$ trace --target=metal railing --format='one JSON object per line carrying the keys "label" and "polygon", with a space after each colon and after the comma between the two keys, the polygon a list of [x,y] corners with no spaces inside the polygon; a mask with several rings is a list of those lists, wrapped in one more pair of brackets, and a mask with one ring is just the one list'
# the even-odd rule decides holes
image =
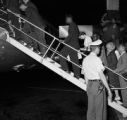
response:
{"label": "metal railing", "polygon": [[[68,58],[67,60],[67,58],[61,55],[60,52],[57,51],[60,45],[62,44],[72,49],[83,56],[86,57],[87,55],[83,53],[69,45],[63,42],[54,36],[43,29],[42,29],[29,21],[19,15],[8,9],[7,8],[7,12],[2,10],[4,13],[10,12],[10,13],[14,15],[20,19],[24,20],[24,21],[33,26],[37,29],[39,29],[39,30],[53,38],[52,43],[51,41],[50,45],[46,45],[42,43],[33,37],[29,35],[20,29],[19,29],[13,25],[11,25],[11,26],[21,32],[25,35],[29,37],[36,42],[46,48],[47,48],[47,49],[43,56],[42,57],[42,61],[50,50],[51,51],[53,52],[53,53],[51,57],[51,59],[54,55],[55,54],[56,54],[64,59],[68,61]],[[121,74],[117,73],[113,70],[106,66],[104,67],[109,70],[115,74],[119,76],[125,80],[127,81],[127,78],[123,77]],[[53,45],[55,41],[58,41],[59,43],[57,47],[55,48],[57,49],[52,48],[52,44]],[[71,63],[82,69],[83,68],[79,65],[75,63],[71,60],[69,60],[70,63]],[[112,90],[116,90],[116,89],[120,90],[127,89],[127,87],[123,88],[111,88]],[[5,22],[10,25],[7,21],[1,18],[0,19],[3,20]]]}

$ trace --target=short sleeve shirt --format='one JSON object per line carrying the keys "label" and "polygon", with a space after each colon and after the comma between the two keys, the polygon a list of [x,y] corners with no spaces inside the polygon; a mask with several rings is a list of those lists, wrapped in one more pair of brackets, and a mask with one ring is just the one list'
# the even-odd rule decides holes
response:
{"label": "short sleeve shirt", "polygon": [[89,80],[91,80],[100,79],[99,72],[104,71],[105,68],[104,67],[101,60],[95,53],[91,52],[86,58],[84,58],[82,66],[82,68],[84,72],[85,77]]}
{"label": "short sleeve shirt", "polygon": [[84,45],[84,46],[88,47],[92,41],[91,37],[87,36],[85,36]]}

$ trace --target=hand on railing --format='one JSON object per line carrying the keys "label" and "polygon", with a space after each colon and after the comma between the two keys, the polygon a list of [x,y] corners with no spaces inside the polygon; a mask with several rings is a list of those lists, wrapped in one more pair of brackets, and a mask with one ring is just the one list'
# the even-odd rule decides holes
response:
{"label": "hand on railing", "polygon": [[115,73],[119,73],[118,69],[115,69],[114,71]]}
{"label": "hand on railing", "polygon": [[22,15],[16,13],[16,16],[19,17]]}
{"label": "hand on railing", "polygon": [[59,42],[64,43],[64,40],[59,40]]}

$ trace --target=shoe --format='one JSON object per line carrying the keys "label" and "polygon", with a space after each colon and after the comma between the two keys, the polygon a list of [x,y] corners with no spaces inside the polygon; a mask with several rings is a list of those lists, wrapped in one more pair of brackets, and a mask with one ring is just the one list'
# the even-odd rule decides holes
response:
{"label": "shoe", "polygon": [[64,70],[66,73],[71,74],[70,71],[66,70]]}
{"label": "shoe", "polygon": [[120,101],[116,101],[117,104],[122,105],[124,104]]}
{"label": "shoe", "polygon": [[55,60],[59,60],[59,56],[55,56],[54,58]]}
{"label": "shoe", "polygon": [[69,73],[69,74],[74,77],[74,73],[72,72]]}
{"label": "shoe", "polygon": [[28,43],[26,47],[32,50],[33,52],[34,48],[29,44]]}
{"label": "shoe", "polygon": [[25,42],[21,40],[22,41],[18,41],[25,46],[28,44],[26,43]]}
{"label": "shoe", "polygon": [[68,70],[65,70],[60,67],[62,70],[69,74],[70,74],[72,73]]}
{"label": "shoe", "polygon": [[42,53],[38,51],[36,51],[37,54],[42,56]]}
{"label": "shoe", "polygon": [[83,83],[85,84],[86,83],[84,79],[83,78],[79,78],[78,80]]}
{"label": "shoe", "polygon": [[60,66],[61,70],[65,71],[66,73],[70,74],[70,71],[66,69],[63,69],[62,65],[61,68]]}
{"label": "shoe", "polygon": [[74,75],[75,78],[79,79],[82,78],[78,75]]}
{"label": "shoe", "polygon": [[34,48],[33,47],[33,52],[38,53],[36,54],[41,55],[42,54],[38,49]]}
{"label": "shoe", "polygon": [[119,97],[115,97],[116,102],[117,101],[120,101],[120,97],[118,96]]}

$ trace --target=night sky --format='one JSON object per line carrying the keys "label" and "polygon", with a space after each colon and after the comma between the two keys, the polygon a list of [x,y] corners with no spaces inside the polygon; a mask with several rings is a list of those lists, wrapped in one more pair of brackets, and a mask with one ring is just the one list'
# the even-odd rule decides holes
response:
{"label": "night sky", "polygon": [[[82,24],[96,24],[100,22],[100,19],[102,16],[106,11],[106,0],[73,0],[73,2],[69,0],[32,0],[36,5],[38,8],[40,12],[43,17],[44,18],[54,25],[64,24],[65,19],[65,14],[72,14],[76,22],[81,25]],[[121,17],[124,22],[127,17],[126,11],[127,11],[126,5],[127,7],[127,0],[120,0],[120,11]]]}
{"label": "night sky", "polygon": [[32,0],[37,6],[42,16],[48,20],[50,22],[55,25],[60,24],[64,24],[65,13],[66,14],[72,14],[74,18],[78,25],[79,24],[95,24],[99,22],[100,18],[106,10],[106,0],[73,0],[73,2],[69,0],[52,0],[46,0],[43,2],[40,0],[40,3],[39,0]]}

